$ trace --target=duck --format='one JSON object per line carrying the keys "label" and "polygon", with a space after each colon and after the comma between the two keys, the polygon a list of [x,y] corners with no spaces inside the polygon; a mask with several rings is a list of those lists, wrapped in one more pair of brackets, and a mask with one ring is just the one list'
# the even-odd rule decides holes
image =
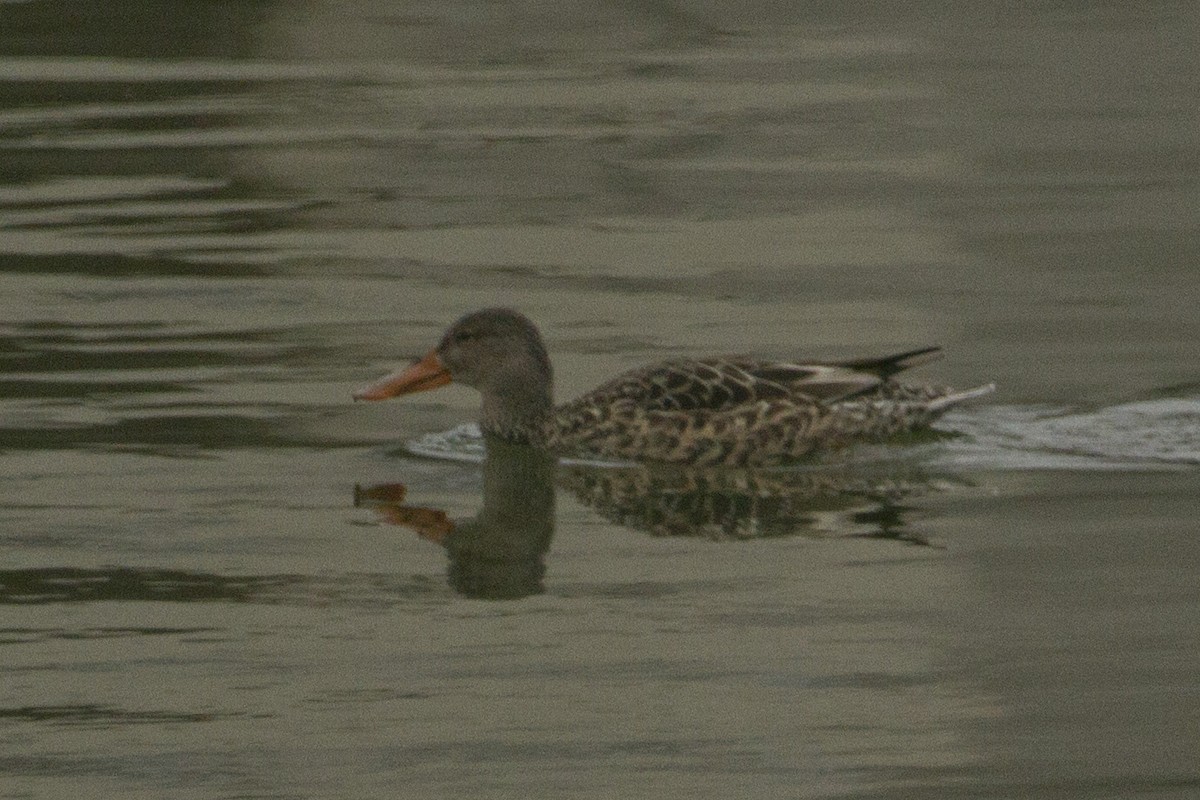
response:
{"label": "duck", "polygon": [[940,386],[900,383],[896,374],[940,357],[941,347],[925,347],[881,357],[836,361],[794,362],[738,356],[672,359],[633,369],[562,405],[553,403],[553,370],[542,334],[528,317],[511,308],[487,308],[468,313],[452,324],[425,357],[352,393],[356,401],[377,401],[435,389],[453,382],[472,387],[482,395],[479,426],[484,435],[566,456],[705,466],[757,467],[778,465],[861,442],[878,442],[928,427],[950,408],[994,391],[993,383],[962,391]]}

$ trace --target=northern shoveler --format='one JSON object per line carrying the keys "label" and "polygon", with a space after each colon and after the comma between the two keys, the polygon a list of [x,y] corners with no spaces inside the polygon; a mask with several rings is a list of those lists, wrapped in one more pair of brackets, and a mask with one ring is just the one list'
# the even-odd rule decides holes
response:
{"label": "northern shoveler", "polygon": [[624,460],[707,465],[754,466],[770,465],[856,442],[880,440],[927,426],[955,404],[992,392],[991,384],[960,392],[942,387],[902,384],[892,379],[897,373],[938,357],[941,348],[929,347],[883,357],[843,361],[794,363],[737,357],[669,360],[627,372],[574,400],[556,407],[552,399],[552,369],[540,331],[528,318],[511,309],[493,308],[469,313],[453,324],[426,357],[354,393],[356,400],[378,400],[437,388],[453,381],[473,387],[482,394],[481,430],[486,434],[563,454],[588,455]]}

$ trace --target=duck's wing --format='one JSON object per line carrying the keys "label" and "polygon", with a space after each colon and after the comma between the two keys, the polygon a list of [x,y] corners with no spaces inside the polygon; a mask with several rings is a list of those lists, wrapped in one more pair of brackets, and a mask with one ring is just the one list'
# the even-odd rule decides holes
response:
{"label": "duck's wing", "polygon": [[936,359],[941,355],[941,347],[927,347],[886,356],[835,362],[809,362],[799,363],[734,359],[729,360],[732,365],[740,368],[757,380],[778,384],[786,390],[788,397],[804,396],[827,403],[831,403],[870,393],[891,384],[890,378],[900,372]]}
{"label": "duck's wing", "polygon": [[563,407],[577,411],[592,405],[607,406],[619,401],[627,401],[646,410],[683,411],[706,410],[721,411],[757,402],[803,397],[829,403],[869,392],[879,387],[894,374],[932,359],[940,352],[940,348],[925,348],[889,356],[841,362],[814,362],[802,363],[734,357],[666,361],[624,373]]}
{"label": "duck's wing", "polygon": [[[778,399],[788,396],[789,390],[766,373],[757,374],[748,367],[765,363],[733,358],[710,358],[697,360],[675,360],[656,363],[621,374],[568,404],[564,408],[608,407],[618,403],[647,410],[691,411],[728,409],[762,400]],[[788,374],[798,379],[802,373]]]}

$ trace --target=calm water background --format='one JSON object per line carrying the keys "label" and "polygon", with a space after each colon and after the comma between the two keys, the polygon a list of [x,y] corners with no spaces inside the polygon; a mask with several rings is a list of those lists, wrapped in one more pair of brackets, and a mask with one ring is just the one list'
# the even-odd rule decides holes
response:
{"label": "calm water background", "polygon": [[[1200,470],[1200,221],[1199,13],[1193,3],[911,4],[903,15],[825,4],[268,3],[64,2],[0,2],[0,797],[1200,797]],[[436,543],[430,524],[473,516],[520,472],[413,456],[401,444],[471,419],[478,399],[460,387],[392,404],[351,406],[351,389],[427,348],[462,311],[497,303],[517,305],[544,325],[564,399],[621,369],[666,355],[722,352],[846,356],[940,342],[949,356],[925,374],[962,386],[996,380],[999,395],[950,419],[967,436],[888,457],[923,488],[894,503],[819,502],[772,536],[656,535],[569,486],[544,500],[554,532],[519,600],[477,600],[460,582],[462,552]],[[413,513],[355,503],[355,485],[404,484]]]}

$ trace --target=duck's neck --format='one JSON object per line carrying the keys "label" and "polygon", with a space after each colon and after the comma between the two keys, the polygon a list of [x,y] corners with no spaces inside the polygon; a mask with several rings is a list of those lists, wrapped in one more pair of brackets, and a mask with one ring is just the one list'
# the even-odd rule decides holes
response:
{"label": "duck's neck", "polygon": [[547,432],[553,413],[552,393],[549,384],[536,381],[503,381],[482,394],[482,409],[480,427],[485,434],[497,436],[511,442],[543,447],[547,444]]}

